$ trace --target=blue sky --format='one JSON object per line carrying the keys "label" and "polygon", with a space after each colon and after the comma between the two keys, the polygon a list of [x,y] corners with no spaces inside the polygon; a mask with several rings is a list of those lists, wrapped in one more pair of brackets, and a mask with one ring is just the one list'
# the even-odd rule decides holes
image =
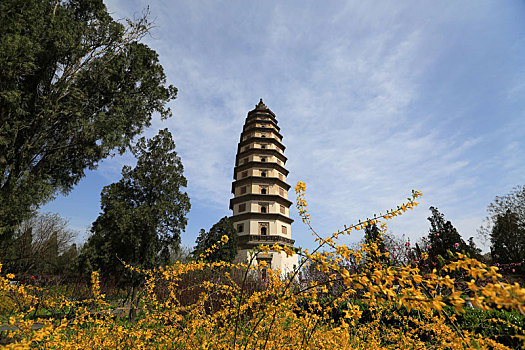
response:
{"label": "blue sky", "polygon": [[[525,5],[523,1],[296,1],[147,1],[113,0],[105,2],[115,18],[135,17],[148,5],[156,26],[144,41],[158,52],[169,82],[179,89],[178,98],[170,103],[174,116],[168,120],[155,119],[145,136],[153,136],[159,128],[168,127],[172,132],[184,165],[192,207],[187,228],[182,237],[183,245],[192,247],[201,227],[207,229],[222,217],[231,214],[228,209],[236,148],[246,115],[261,98],[277,115],[288,159],[289,182],[293,187],[299,179],[307,183],[307,198],[314,227],[324,235],[399,204],[415,189],[423,191],[421,205],[411,212],[390,222],[391,233],[416,239],[428,233],[429,206],[436,206],[465,238],[475,235],[485,216],[487,205],[498,195],[506,194],[514,187],[525,183]],[[61,196],[41,209],[58,213],[69,219],[72,227],[80,232],[80,241],[99,213],[100,192],[104,186],[119,180],[122,165],[134,163],[132,157],[126,155],[103,161],[98,169],[92,172],[66,197]],[[295,220],[291,231],[297,246],[314,247],[313,239],[297,217],[297,210],[290,210]],[[359,241],[359,235],[344,239],[348,243]]]}

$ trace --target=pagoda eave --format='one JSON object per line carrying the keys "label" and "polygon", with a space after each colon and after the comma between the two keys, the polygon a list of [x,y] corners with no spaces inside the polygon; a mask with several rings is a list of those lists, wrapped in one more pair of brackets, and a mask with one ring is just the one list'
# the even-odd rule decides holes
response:
{"label": "pagoda eave", "polygon": [[284,245],[287,246],[292,247],[295,242],[295,240],[288,238],[280,236],[274,235],[238,235],[238,246],[242,249],[250,249],[254,247],[258,246],[262,244],[272,245],[276,243],[280,245]]}
{"label": "pagoda eave", "polygon": [[239,221],[251,219],[264,220],[278,220],[289,224],[293,223],[294,220],[286,216],[279,213],[267,213],[249,212],[235,215],[231,215],[231,219],[235,221]]}
{"label": "pagoda eave", "polygon": [[294,203],[285,198],[277,195],[252,194],[245,194],[247,195],[238,196],[230,199],[230,210],[233,210],[233,205],[241,203],[248,201],[254,201],[275,202],[284,205],[288,208]]}
{"label": "pagoda eave", "polygon": [[236,166],[234,169],[234,178],[237,178],[237,173],[251,168],[254,167],[260,168],[277,170],[285,176],[287,176],[289,172],[289,171],[280,165],[276,163],[269,162],[249,161],[241,165]]}
{"label": "pagoda eave", "polygon": [[238,153],[236,157],[236,164],[238,164],[239,160],[244,157],[255,154],[261,154],[263,155],[274,156],[279,159],[284,163],[287,161],[287,157],[285,156],[280,152],[276,150],[272,149],[251,148],[247,150],[239,153]]}
{"label": "pagoda eave", "polygon": [[256,183],[259,184],[269,184],[274,185],[276,184],[286,190],[289,190],[291,186],[285,182],[277,178],[271,177],[249,176],[238,180],[237,180],[232,183],[232,187],[231,191],[234,195],[235,191],[235,187],[239,185],[244,185]]}
{"label": "pagoda eave", "polygon": [[278,140],[274,138],[254,137],[242,141],[240,141],[238,145],[238,150],[242,147],[255,142],[260,143],[271,143],[277,146],[283,151],[287,148]]}

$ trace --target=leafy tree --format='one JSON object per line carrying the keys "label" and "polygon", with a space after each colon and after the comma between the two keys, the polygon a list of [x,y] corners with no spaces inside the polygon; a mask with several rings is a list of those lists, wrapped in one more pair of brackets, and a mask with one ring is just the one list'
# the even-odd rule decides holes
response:
{"label": "leafy tree", "polygon": [[413,264],[417,265],[421,258],[421,253],[427,252],[427,238],[423,237],[414,243],[411,243],[410,239],[403,235],[400,237],[395,235],[391,232],[383,232],[382,237],[385,251],[389,253],[390,264],[397,266],[404,266]]}
{"label": "leafy tree", "polygon": [[487,211],[489,215],[489,218],[495,219],[497,216],[506,214],[508,210],[509,211],[516,214],[519,225],[524,226],[525,224],[525,185],[515,187],[510,193],[503,196],[496,196],[494,201],[488,206]]}
{"label": "leafy tree", "polygon": [[449,252],[461,252],[469,254],[471,257],[480,258],[480,250],[475,247],[473,240],[469,240],[470,244],[465,243],[461,236],[450,221],[445,221],[443,214],[439,212],[435,207],[429,207],[432,214],[428,219],[431,225],[428,237],[428,249],[429,259],[433,266],[429,267],[440,266],[440,259],[449,260]]}
{"label": "leafy tree", "polygon": [[57,214],[51,213],[43,213],[30,218],[22,223],[15,233],[13,244],[6,250],[2,260],[6,270],[14,273],[49,274],[60,274],[71,270],[75,255],[72,250],[75,244],[71,244],[77,233],[68,227],[68,221]]}
{"label": "leafy tree", "polygon": [[170,263],[170,264],[174,264],[175,262],[188,263],[194,260],[192,254],[192,248],[186,246],[182,246],[175,250],[175,249],[171,250]]}
{"label": "leafy tree", "polygon": [[124,166],[122,172],[122,178],[119,182],[106,186],[101,193],[101,204],[102,212],[93,224],[91,230],[92,234],[81,251],[80,267],[87,270],[100,269],[102,273],[123,280],[129,276],[121,261],[128,263],[136,267],[149,268],[169,263],[170,250],[179,248],[181,234],[187,222],[186,215],[190,208],[189,196],[181,190],[188,185],[183,173],[183,165],[175,150],[175,146],[170,132],[164,128],[152,139],[141,138],[131,150],[137,159],[136,167]]}
{"label": "leafy tree", "polygon": [[67,250],[66,250],[58,256],[58,265],[59,269],[58,274],[69,274],[78,273],[78,261],[79,251],[77,248],[76,244],[71,244]]}
{"label": "leafy tree", "polygon": [[156,52],[140,42],[151,26],[146,15],[125,25],[117,22],[109,15],[102,0],[23,0],[2,0],[0,4],[0,121],[0,240],[6,241],[11,238],[19,224],[43,203],[51,199],[58,191],[66,193],[85,175],[85,169],[95,169],[101,160],[117,152],[123,153],[134,137],[149,125],[153,112],[159,112],[163,119],[171,116],[169,108],[165,108],[165,103],[176,97],[177,89],[172,86],[165,86],[166,78]]}
{"label": "leafy tree", "polygon": [[[203,229],[200,230],[200,234],[196,240],[196,245],[193,252],[193,256],[198,258],[202,254],[204,257],[203,261],[213,262],[224,261],[229,262],[233,262],[237,254],[237,232],[234,227],[233,224],[229,218],[225,216],[212,226],[212,227],[208,233]],[[224,244],[220,244],[221,239],[224,235],[228,237],[228,242]],[[206,249],[212,249],[212,253],[206,253]],[[213,245],[217,245],[217,248],[213,249]]]}
{"label": "leafy tree", "polygon": [[525,227],[520,225],[519,216],[508,209],[505,214],[497,216],[491,233],[491,256],[493,262],[501,264],[520,263],[525,261]]}
{"label": "leafy tree", "polygon": [[493,202],[487,207],[488,216],[484,225],[478,231],[484,238],[490,238],[491,246],[491,255],[493,263],[506,264],[522,264],[522,268],[525,269],[525,186],[516,186],[509,194],[502,196],[497,196]]}

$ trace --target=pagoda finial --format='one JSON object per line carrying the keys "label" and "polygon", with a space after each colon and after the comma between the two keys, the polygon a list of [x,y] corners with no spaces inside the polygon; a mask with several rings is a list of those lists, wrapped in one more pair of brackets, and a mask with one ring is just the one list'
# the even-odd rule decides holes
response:
{"label": "pagoda finial", "polygon": [[254,107],[259,110],[263,110],[268,109],[267,107],[263,102],[262,98],[261,97],[259,103]]}

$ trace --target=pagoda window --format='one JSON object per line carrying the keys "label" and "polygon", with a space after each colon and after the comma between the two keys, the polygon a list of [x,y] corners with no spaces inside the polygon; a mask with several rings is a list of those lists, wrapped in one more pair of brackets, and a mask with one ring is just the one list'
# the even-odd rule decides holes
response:
{"label": "pagoda window", "polygon": [[269,227],[269,223],[265,222],[259,222],[258,227],[259,225],[259,231],[260,235],[267,235],[268,233]]}
{"label": "pagoda window", "polygon": [[261,157],[260,160],[262,162],[266,162],[266,157]]}
{"label": "pagoda window", "polygon": [[267,204],[260,204],[260,212],[263,213],[267,213]]}
{"label": "pagoda window", "polygon": [[237,232],[243,232],[243,224],[239,224],[238,226],[237,224]]}
{"label": "pagoda window", "polygon": [[268,193],[268,190],[266,186],[263,187],[262,185],[260,190],[262,195],[263,193],[264,195]]}
{"label": "pagoda window", "polygon": [[279,195],[284,197],[284,190],[281,188],[279,188]]}
{"label": "pagoda window", "polygon": [[243,203],[241,204],[240,204],[238,208],[239,208],[239,212],[243,212],[246,211],[246,205],[247,204]]}
{"label": "pagoda window", "polygon": [[244,186],[240,188],[240,194],[243,194],[247,192],[247,190],[246,186]]}
{"label": "pagoda window", "polygon": [[285,206],[284,205],[280,205],[280,210],[281,214],[285,214]]}
{"label": "pagoda window", "polygon": [[244,178],[248,176],[248,171],[243,171],[245,172],[242,172],[241,178]]}
{"label": "pagoda window", "polygon": [[266,144],[261,144],[261,149],[266,149]]}
{"label": "pagoda window", "polygon": [[261,177],[266,177],[267,175],[266,171],[262,170],[261,173]]}
{"label": "pagoda window", "polygon": [[283,225],[282,226],[282,234],[287,234],[287,227]]}

